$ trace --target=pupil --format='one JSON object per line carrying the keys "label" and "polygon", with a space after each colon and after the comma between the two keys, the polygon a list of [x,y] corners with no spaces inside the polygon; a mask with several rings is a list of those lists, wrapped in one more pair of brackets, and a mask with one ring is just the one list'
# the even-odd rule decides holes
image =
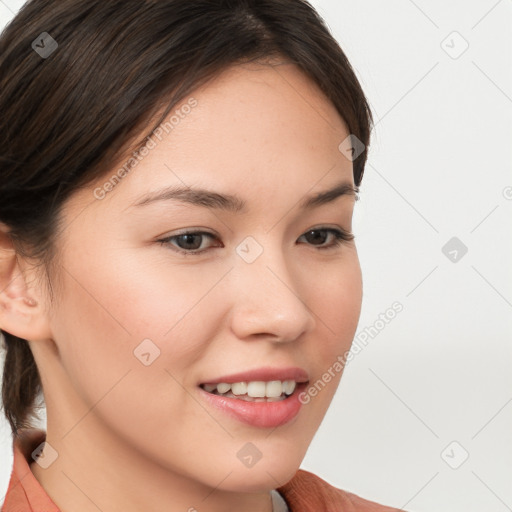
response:
{"label": "pupil", "polygon": [[[311,239],[309,241],[319,240],[320,242],[321,243],[326,242],[325,241],[327,234],[325,231],[317,230],[312,230],[307,234],[313,234],[314,236],[309,238]],[[320,235],[320,236],[317,235],[321,234]]]}
{"label": "pupil", "polygon": [[[199,238],[200,236],[201,235],[191,234],[183,234],[185,235],[180,235],[181,239],[181,240],[185,240],[185,244],[187,244],[192,243],[193,246],[193,240],[195,238]],[[189,247],[191,246],[185,247],[181,247],[181,244],[179,244],[181,248],[186,249],[195,249],[199,248],[201,244],[197,244],[197,242],[194,247]]]}

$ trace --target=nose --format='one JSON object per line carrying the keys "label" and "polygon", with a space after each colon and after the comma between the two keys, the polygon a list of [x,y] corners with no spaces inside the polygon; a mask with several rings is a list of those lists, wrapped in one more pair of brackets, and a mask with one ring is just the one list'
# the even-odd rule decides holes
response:
{"label": "nose", "polygon": [[258,338],[266,337],[274,342],[286,342],[295,340],[315,327],[316,318],[306,301],[307,297],[303,297],[307,283],[313,282],[305,269],[301,269],[286,257],[277,241],[272,247],[269,242],[258,257],[250,263],[242,257],[235,257],[235,268],[229,273],[229,292],[231,296],[231,326],[234,333],[239,339]]}

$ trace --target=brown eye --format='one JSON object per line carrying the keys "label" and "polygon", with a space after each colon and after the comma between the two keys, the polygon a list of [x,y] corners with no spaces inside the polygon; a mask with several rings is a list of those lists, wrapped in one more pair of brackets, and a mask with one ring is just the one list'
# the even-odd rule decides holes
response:
{"label": "brown eye", "polygon": [[196,250],[200,248],[202,244],[202,240],[203,234],[188,233],[186,234],[178,235],[176,238],[177,245],[182,249],[187,250]]}
{"label": "brown eye", "polygon": [[[167,237],[157,241],[162,244],[169,247],[173,250],[186,256],[192,256],[202,254],[214,246],[204,247],[203,243],[205,238],[216,239],[214,235],[210,233],[201,231],[190,231]],[[331,228],[316,228],[306,231],[300,238],[304,237],[309,245],[315,246],[319,249],[328,249],[337,247],[344,241],[354,240],[354,236],[350,233],[342,230]],[[330,236],[332,241],[328,245],[326,242]]]}
{"label": "brown eye", "polygon": [[161,244],[174,247],[176,251],[186,255],[190,255],[199,254],[204,252],[209,249],[202,247],[205,236],[211,239],[215,238],[213,235],[207,232],[191,231],[168,237],[164,239],[158,240]]}
{"label": "brown eye", "polygon": [[[344,241],[349,241],[354,239],[354,237],[351,233],[333,228],[317,228],[309,230],[300,237],[305,237],[308,243],[314,246],[319,246],[318,249],[326,249],[339,246]],[[323,245],[330,234],[334,237],[333,242],[327,245]]]}
{"label": "brown eye", "polygon": [[329,233],[325,230],[311,230],[304,235],[309,243],[311,243],[314,245],[322,245],[328,237]]}

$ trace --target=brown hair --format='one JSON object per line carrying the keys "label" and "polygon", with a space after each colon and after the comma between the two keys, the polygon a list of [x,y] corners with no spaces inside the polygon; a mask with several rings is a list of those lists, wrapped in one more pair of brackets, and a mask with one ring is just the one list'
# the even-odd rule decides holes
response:
{"label": "brown hair", "polygon": [[[366,147],[353,163],[355,185],[360,184],[365,166],[372,122],[371,111],[357,78],[347,58],[321,18],[306,0],[88,0],[33,0],[27,2],[0,35],[0,221],[6,224],[17,251],[35,258],[47,270],[55,260],[53,250],[62,206],[74,191],[107,173],[133,139],[165,107],[163,114],[134,146],[139,149],[177,103],[230,65],[281,55],[294,63],[315,82],[334,105],[349,129]],[[4,412],[15,436],[21,429],[30,427],[36,401],[41,395],[41,383],[37,367],[27,341],[4,331],[5,347],[2,393]]]}

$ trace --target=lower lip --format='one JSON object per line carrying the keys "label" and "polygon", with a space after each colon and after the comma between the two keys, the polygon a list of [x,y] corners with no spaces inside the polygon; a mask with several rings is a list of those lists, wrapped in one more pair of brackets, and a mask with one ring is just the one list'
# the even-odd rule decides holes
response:
{"label": "lower lip", "polygon": [[210,404],[242,422],[256,427],[265,428],[274,428],[285,424],[289,422],[297,416],[302,405],[298,398],[301,391],[306,387],[307,383],[302,383],[297,385],[293,393],[283,400],[272,402],[253,402],[216,395],[199,388],[201,396]]}

